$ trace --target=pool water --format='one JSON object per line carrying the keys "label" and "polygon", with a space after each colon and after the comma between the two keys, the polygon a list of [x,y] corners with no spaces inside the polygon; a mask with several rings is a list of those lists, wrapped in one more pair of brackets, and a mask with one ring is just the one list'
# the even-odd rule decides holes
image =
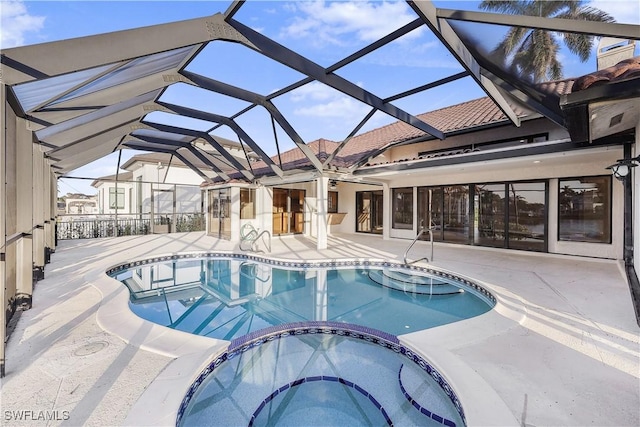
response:
{"label": "pool water", "polygon": [[177,425],[314,426],[376,425],[465,426],[464,413],[460,402],[444,377],[419,355],[400,344],[397,336],[478,316],[492,309],[496,302],[491,294],[473,282],[448,273],[420,267],[373,261],[292,262],[262,259],[251,255],[214,254],[184,254],[139,261],[112,268],[108,274],[124,283],[130,290],[130,307],[140,317],[167,327],[199,335],[230,341],[228,348],[213,359],[189,387],[178,411]]}
{"label": "pool water", "polygon": [[186,332],[229,341],[264,328],[293,322],[320,321],[341,322],[366,326],[395,335],[400,335],[454,322],[483,314],[493,307],[492,301],[476,289],[451,278],[406,269],[399,266],[362,265],[294,268],[250,259],[217,258],[181,259],[146,264],[120,272],[115,276],[128,286],[131,293],[130,308],[139,316],[155,323]]}
{"label": "pool water", "polygon": [[436,371],[399,344],[372,335],[351,332],[334,325],[317,328],[312,327],[264,337],[248,345],[242,345],[223,360],[214,362],[198,380],[199,384],[194,393],[185,400],[179,418],[179,425],[277,426],[388,426],[463,426],[464,422],[452,391]]}

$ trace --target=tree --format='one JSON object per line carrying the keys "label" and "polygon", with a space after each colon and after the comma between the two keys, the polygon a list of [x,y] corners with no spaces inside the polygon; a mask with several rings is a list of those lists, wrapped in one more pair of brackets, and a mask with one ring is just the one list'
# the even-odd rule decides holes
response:
{"label": "tree", "polygon": [[[561,37],[568,49],[575,54],[584,62],[589,58],[593,43],[593,36],[584,34],[568,33],[554,33],[546,30],[526,28],[511,27],[504,38],[493,51],[495,58],[502,61],[522,78],[528,78],[535,82],[562,79],[562,66],[557,57],[560,47],[558,40]],[[536,0],[515,0],[503,1],[485,0],[478,6],[482,9],[511,14],[603,22],[615,22],[614,18],[604,11],[585,5],[583,1],[562,0],[558,1]]]}

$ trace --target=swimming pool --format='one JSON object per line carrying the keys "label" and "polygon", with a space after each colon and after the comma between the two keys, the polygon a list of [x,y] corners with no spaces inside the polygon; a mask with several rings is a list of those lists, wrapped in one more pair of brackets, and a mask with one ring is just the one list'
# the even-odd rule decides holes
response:
{"label": "swimming pool", "polygon": [[177,425],[211,424],[220,425],[313,425],[316,419],[323,425],[465,425],[463,408],[446,379],[421,356],[400,344],[399,335],[443,325],[483,314],[495,306],[495,298],[482,287],[467,279],[439,270],[384,261],[355,260],[294,262],[268,259],[246,254],[201,253],[166,256],[121,265],[106,272],[130,288],[130,309],[140,317],[171,328],[199,335],[230,341],[227,350],[215,356],[192,383],[178,411]]}
{"label": "swimming pool", "polygon": [[443,272],[417,267],[408,268],[396,263],[360,261],[318,262],[297,263],[223,254],[219,256],[184,258],[170,258],[125,266],[110,274],[127,285],[131,293],[130,304],[131,310],[142,318],[164,326],[191,333],[230,341],[252,332],[273,326],[296,322],[315,321],[330,321],[362,325],[395,335],[400,335],[450,323],[476,316],[489,311],[494,305],[493,297],[482,288],[469,281]]}

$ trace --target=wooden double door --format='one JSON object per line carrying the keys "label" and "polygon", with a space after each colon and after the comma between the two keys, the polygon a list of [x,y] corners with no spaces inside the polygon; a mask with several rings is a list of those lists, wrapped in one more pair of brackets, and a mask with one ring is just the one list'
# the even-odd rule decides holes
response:
{"label": "wooden double door", "polygon": [[293,189],[273,188],[273,226],[272,231],[273,235],[289,234],[304,233],[304,210],[305,190],[297,189]]}

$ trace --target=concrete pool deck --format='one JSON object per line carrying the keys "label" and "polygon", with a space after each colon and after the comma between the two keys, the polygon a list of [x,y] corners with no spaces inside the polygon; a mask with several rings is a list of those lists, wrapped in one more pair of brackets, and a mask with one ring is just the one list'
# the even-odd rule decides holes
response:
{"label": "concrete pool deck", "polygon": [[[476,280],[495,295],[499,303],[494,311],[465,321],[399,337],[403,343],[423,353],[445,376],[461,399],[469,425],[574,426],[640,426],[640,329],[635,321],[629,290],[619,264],[615,261],[437,244],[432,265]],[[135,317],[127,308],[128,290],[103,274],[107,268],[125,262],[160,255],[199,251],[238,251],[234,244],[197,233],[171,234],[60,242],[45,270],[45,279],[35,285],[32,309],[19,313],[6,348],[6,377],[2,379],[2,425],[173,425],[178,405],[188,385],[207,361],[227,346],[226,342],[191,336],[154,325]],[[331,236],[327,250],[316,251],[314,241],[296,236],[273,238],[271,257],[286,259],[375,258],[400,262],[409,241],[357,234]],[[429,253],[428,244],[419,241],[410,254],[413,258]]]}

